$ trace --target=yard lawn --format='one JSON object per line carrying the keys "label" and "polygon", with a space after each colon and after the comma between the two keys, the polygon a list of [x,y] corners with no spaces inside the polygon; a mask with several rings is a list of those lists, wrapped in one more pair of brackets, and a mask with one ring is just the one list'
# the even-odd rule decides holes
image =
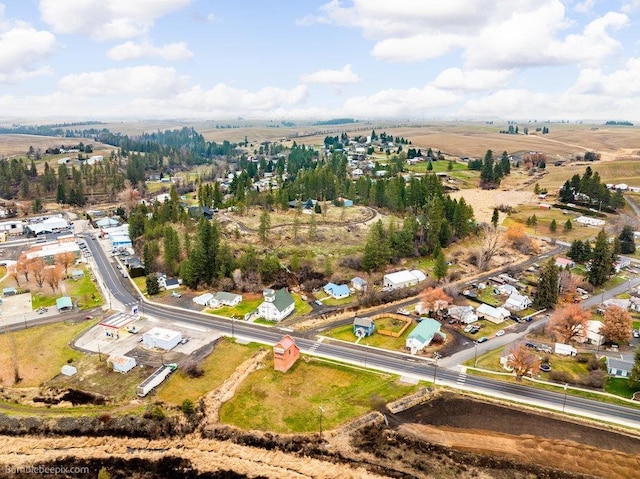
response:
{"label": "yard lawn", "polygon": [[502,298],[498,296],[493,293],[493,287],[488,286],[481,291],[478,296],[480,300],[493,306],[497,306],[503,304],[506,299],[502,301]]}
{"label": "yard lawn", "polygon": [[630,387],[628,379],[622,378],[608,378],[608,379],[605,385],[605,391],[612,394],[626,398],[631,399],[633,395],[639,389]]}
{"label": "yard lawn", "polygon": [[395,318],[389,317],[383,317],[375,320],[376,328],[377,331],[384,330],[396,333],[398,332],[406,325],[407,321],[403,321]]}
{"label": "yard lawn", "polygon": [[238,366],[255,352],[259,345],[253,343],[249,345],[240,345],[228,339],[222,339],[217,343],[212,351],[200,364],[204,372],[203,376],[196,378],[189,378],[184,372],[179,369],[167,379],[165,383],[159,387],[157,394],[158,398],[167,403],[179,405],[187,398],[195,402],[208,392],[215,389],[227,379],[228,379]]}
{"label": "yard lawn", "polygon": [[56,300],[60,295],[45,295],[40,292],[32,293],[31,302],[33,310],[43,307],[56,307]]}
{"label": "yard lawn", "polygon": [[275,371],[271,366],[272,356],[267,359],[268,366],[251,374],[238,390],[231,400],[223,405],[220,412],[221,422],[231,424],[244,429],[254,429],[284,433],[310,433],[318,430],[322,419],[323,429],[330,429],[372,410],[381,404],[417,391],[418,385],[410,386],[397,383],[397,376],[351,369],[353,368],[316,360],[305,361],[300,359],[286,374]]}
{"label": "yard lawn", "polygon": [[146,277],[144,276],[140,276],[138,277],[132,278],[133,281],[137,286],[143,294],[146,294]]}
{"label": "yard lawn", "polygon": [[66,295],[72,298],[74,302],[79,302],[80,309],[91,309],[103,303],[102,297],[95,284],[91,279],[87,271],[84,276],[76,281],[70,280],[65,281]]}
{"label": "yard lawn", "polygon": [[[402,336],[396,338],[375,333],[371,336],[362,339],[359,344],[371,346],[395,351],[404,350],[406,343],[406,338],[412,327],[409,327]],[[353,326],[351,324],[339,327],[324,333],[326,336],[341,340],[355,343],[357,339],[353,332]]]}
{"label": "yard lawn", "polygon": [[323,300],[323,304],[329,306],[339,306],[352,303],[352,302],[357,299],[355,295],[351,295],[345,298],[335,299],[337,298],[328,297],[328,299]]}
{"label": "yard lawn", "polygon": [[295,308],[294,312],[292,316],[297,317],[305,315],[311,312],[313,308],[308,302],[302,299],[301,295],[295,293],[291,293],[294,299],[295,304]]}
{"label": "yard lawn", "polygon": [[5,385],[14,385],[14,372],[12,366],[12,352],[11,341],[14,341],[17,354],[19,374],[22,379],[20,387],[37,387],[59,373],[61,367],[70,359],[77,361],[83,354],[68,347],[68,343],[80,333],[96,324],[96,321],[86,321],[78,324],[59,323],[36,327],[9,333],[5,333],[0,336],[0,363],[4,365],[0,370],[0,382]]}
{"label": "yard lawn", "polygon": [[236,307],[224,306],[219,308],[206,310],[206,313],[229,317],[235,316],[243,320],[245,315],[257,309],[260,304],[264,301],[262,295],[256,295],[257,297],[250,299],[243,299]]}

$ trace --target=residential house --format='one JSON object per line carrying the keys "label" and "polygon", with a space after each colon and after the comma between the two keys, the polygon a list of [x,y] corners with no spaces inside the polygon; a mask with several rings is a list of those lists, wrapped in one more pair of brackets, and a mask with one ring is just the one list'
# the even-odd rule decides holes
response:
{"label": "residential house", "polygon": [[620,273],[621,269],[627,268],[631,266],[631,259],[623,256],[618,256],[618,258],[613,264],[613,266],[615,273]]}
{"label": "residential house", "polygon": [[346,298],[350,295],[350,291],[349,286],[345,284],[341,285],[337,285],[331,282],[326,284],[323,288],[324,292],[328,295],[336,299]]}
{"label": "residential house", "polygon": [[621,378],[628,378],[633,367],[634,363],[630,361],[620,358],[612,358],[607,356],[606,361],[607,371],[610,376]]}
{"label": "residential house", "polygon": [[506,309],[502,307],[495,308],[495,307],[483,303],[476,309],[476,313],[479,318],[487,320],[495,324],[499,324],[505,321],[509,317],[511,313]]}
{"label": "residential house", "polygon": [[512,293],[507,300],[503,306],[506,309],[510,311],[522,311],[530,306],[532,303],[531,299],[527,296],[516,293]]}
{"label": "residential house", "polygon": [[426,280],[426,275],[422,272],[418,270],[404,270],[384,275],[383,280],[383,289],[390,290],[400,289],[417,285],[420,282]]}
{"label": "residential house", "polygon": [[237,306],[242,300],[242,295],[226,292],[218,292],[209,300],[208,305],[213,308],[224,306],[228,306],[233,307]]}
{"label": "residential house", "polygon": [[69,296],[65,296],[58,298],[56,301],[56,307],[59,312],[68,311],[72,311],[73,309],[73,305],[72,300]]}
{"label": "residential house", "polygon": [[555,261],[555,266],[561,269],[572,268],[576,267],[575,266],[575,262],[571,259],[562,257],[558,257]]}
{"label": "residential house", "polygon": [[448,307],[448,314],[451,319],[454,319],[464,324],[469,324],[477,321],[478,317],[473,307],[471,306],[457,306],[453,305]]}
{"label": "residential house", "polygon": [[274,359],[274,368],[276,371],[285,372],[290,369],[300,356],[300,350],[295,341],[290,335],[286,335],[273,347]]}
{"label": "residential house", "polygon": [[576,222],[585,226],[590,226],[601,227],[605,225],[605,221],[603,220],[591,217],[583,216],[579,216],[581,217],[576,218]]}
{"label": "residential house", "polygon": [[207,206],[192,206],[188,208],[189,215],[193,218],[199,219],[202,216],[203,217],[208,220],[212,220],[215,214],[215,211]]}
{"label": "residential house", "polygon": [[203,306],[203,307],[208,305],[211,300],[213,299],[214,295],[210,293],[205,293],[200,295],[193,298],[192,301],[197,304]]}
{"label": "residential house", "polygon": [[518,294],[518,289],[514,286],[510,284],[499,285],[495,290],[496,290],[498,294],[503,295],[507,295]]}
{"label": "residential house", "polygon": [[351,286],[354,290],[361,291],[365,291],[367,290],[367,286],[368,284],[366,280],[360,277],[354,277],[351,281]]}
{"label": "residential house", "polygon": [[160,274],[158,277],[158,283],[159,287],[166,290],[170,290],[178,288],[180,285],[179,279],[175,278],[169,278],[164,274]]}
{"label": "residential house", "polygon": [[429,345],[436,334],[440,335],[444,337],[444,333],[440,332],[441,324],[433,318],[424,318],[409,334],[406,341],[406,348],[410,350],[411,354],[415,354]]}
{"label": "residential house", "polygon": [[270,321],[274,321],[278,322],[284,319],[294,311],[295,307],[295,302],[291,294],[290,294],[284,287],[276,292],[272,289],[266,289],[263,291],[264,301],[258,308],[258,316]]}
{"label": "residential house", "polygon": [[617,306],[626,311],[628,311],[631,305],[631,301],[628,299],[615,298],[611,298],[606,300],[602,303],[602,305],[605,309],[611,306]]}
{"label": "residential house", "polygon": [[369,318],[355,317],[353,321],[353,333],[358,337],[367,337],[373,335],[375,331],[375,325],[374,321]]}
{"label": "residential house", "polygon": [[632,311],[639,312],[640,310],[640,297],[634,296],[630,298],[629,299],[630,303],[630,308]]}

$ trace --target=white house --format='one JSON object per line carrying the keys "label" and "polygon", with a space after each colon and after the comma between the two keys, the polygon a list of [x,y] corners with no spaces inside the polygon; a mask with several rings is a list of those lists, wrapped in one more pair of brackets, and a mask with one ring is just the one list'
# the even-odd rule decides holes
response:
{"label": "white house", "polygon": [[162,274],[158,276],[158,283],[159,287],[164,289],[166,290],[170,290],[178,288],[180,285],[180,281],[176,278],[167,278],[165,274]]}
{"label": "white house", "polygon": [[603,220],[591,217],[583,216],[579,216],[581,217],[576,218],[576,222],[585,226],[593,226],[600,227],[605,225],[605,221]]}
{"label": "white house", "polygon": [[208,305],[211,300],[212,298],[213,300],[214,295],[210,293],[204,293],[204,294],[194,297],[192,301],[197,304],[203,306],[203,307]]}
{"label": "white house", "polygon": [[111,364],[114,372],[126,373],[132,369],[136,366],[136,359],[132,357],[128,356],[114,355],[110,355],[107,361],[107,364]]}
{"label": "white house", "polygon": [[602,325],[602,321],[588,320],[587,323],[587,327],[586,331],[582,331],[582,335],[576,339],[584,344],[586,342],[591,344],[600,345],[604,343],[605,338],[600,332]]}
{"label": "white house", "polygon": [[285,318],[293,312],[295,308],[295,303],[293,297],[284,287],[276,292],[272,289],[266,289],[263,291],[264,301],[258,308],[258,316],[270,321],[274,321],[278,322]]}
{"label": "white house", "polygon": [[602,303],[605,308],[605,309],[611,306],[617,306],[626,311],[628,311],[631,305],[631,301],[629,299],[617,298],[611,298],[606,300]]}
{"label": "white house", "polygon": [[634,364],[632,361],[628,361],[624,359],[612,358],[607,356],[606,359],[607,370],[609,375],[614,377],[627,378],[629,377]]}
{"label": "white house", "polygon": [[518,293],[518,289],[514,286],[510,284],[506,284],[498,286],[497,290],[499,294],[504,295],[509,295],[516,294]]}
{"label": "white house", "polygon": [[477,321],[478,317],[473,307],[471,306],[457,306],[453,305],[448,308],[448,314],[451,318],[459,321],[464,324],[469,324]]}
{"label": "white house", "polygon": [[418,270],[403,270],[397,272],[384,275],[383,280],[383,289],[390,290],[399,289],[416,285],[420,282],[426,280],[426,275]]}
{"label": "white house", "polygon": [[516,293],[512,293],[504,304],[503,307],[508,310],[513,311],[521,311],[529,307],[532,303],[531,299],[527,296]]}
{"label": "white house", "polygon": [[209,300],[208,305],[213,308],[224,306],[228,306],[233,307],[238,305],[242,300],[242,295],[226,292],[217,292],[213,297],[213,298]]}
{"label": "white house", "polygon": [[361,291],[365,291],[367,290],[367,286],[368,284],[366,280],[360,277],[354,277],[351,281],[351,286],[354,290]]}
{"label": "white house", "polygon": [[615,273],[618,273],[623,269],[631,266],[631,259],[623,256],[619,256],[617,260],[613,264],[613,268],[614,266]]}
{"label": "white house", "polygon": [[445,335],[440,330],[441,326],[439,322],[431,318],[424,318],[409,334],[406,341],[406,348],[411,350],[412,355],[423,349],[430,344],[436,334],[443,336]]}
{"label": "white house", "polygon": [[162,204],[166,201],[169,201],[171,197],[172,196],[168,193],[164,193],[156,196],[154,200],[161,204]]}
{"label": "white house", "polygon": [[485,319],[495,324],[499,324],[505,321],[509,317],[511,313],[506,309],[502,307],[495,308],[495,307],[483,303],[476,309],[476,313],[479,318]]}
{"label": "white house", "polygon": [[555,261],[555,266],[561,269],[565,269],[566,267],[573,268],[575,267],[575,263],[572,259],[562,257],[558,257]]}
{"label": "white house", "polygon": [[143,334],[142,339],[143,345],[149,348],[156,348],[166,350],[170,350],[177,346],[183,338],[180,332],[158,327],[155,327]]}

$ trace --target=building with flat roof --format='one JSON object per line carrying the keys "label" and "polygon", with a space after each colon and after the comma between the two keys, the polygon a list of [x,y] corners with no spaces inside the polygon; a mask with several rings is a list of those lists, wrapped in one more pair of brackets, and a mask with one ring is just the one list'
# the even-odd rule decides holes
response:
{"label": "building with flat roof", "polygon": [[180,332],[158,327],[155,327],[143,334],[142,339],[143,345],[149,348],[156,348],[166,350],[170,350],[177,346],[183,338]]}

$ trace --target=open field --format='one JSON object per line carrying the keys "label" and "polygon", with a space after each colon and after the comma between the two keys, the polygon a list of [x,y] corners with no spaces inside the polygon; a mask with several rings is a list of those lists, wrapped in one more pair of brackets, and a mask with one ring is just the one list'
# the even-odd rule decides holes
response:
{"label": "open field", "polygon": [[156,396],[163,401],[175,405],[180,405],[184,399],[191,399],[194,403],[208,392],[215,389],[227,379],[241,363],[253,354],[258,345],[252,344],[246,346],[237,344],[226,339],[222,339],[214,345],[213,350],[200,364],[204,374],[198,378],[190,378],[180,369],[169,377],[159,388]]}
{"label": "open field", "polygon": [[[60,372],[60,367],[66,364],[70,358],[73,362],[81,357],[81,353],[69,348],[68,343],[81,332],[94,325],[96,321],[88,321],[83,323],[73,324],[61,323],[37,327],[9,333],[5,333],[0,336],[0,365],[0,383],[6,386],[14,385],[14,358],[17,359],[19,375],[22,379],[19,387],[34,387],[50,379]],[[17,352],[14,356],[13,351]]]}
{"label": "open field", "polygon": [[322,416],[323,426],[328,429],[373,409],[378,403],[382,403],[415,391],[417,387],[400,384],[394,376],[367,371],[360,371],[340,365],[328,363],[317,360],[300,360],[286,373],[277,372],[271,367],[272,356],[268,355],[265,367],[252,373],[240,387],[233,398],[222,406],[220,415],[221,421],[246,429],[281,432],[313,432],[318,429],[320,417],[319,407],[323,408]]}

